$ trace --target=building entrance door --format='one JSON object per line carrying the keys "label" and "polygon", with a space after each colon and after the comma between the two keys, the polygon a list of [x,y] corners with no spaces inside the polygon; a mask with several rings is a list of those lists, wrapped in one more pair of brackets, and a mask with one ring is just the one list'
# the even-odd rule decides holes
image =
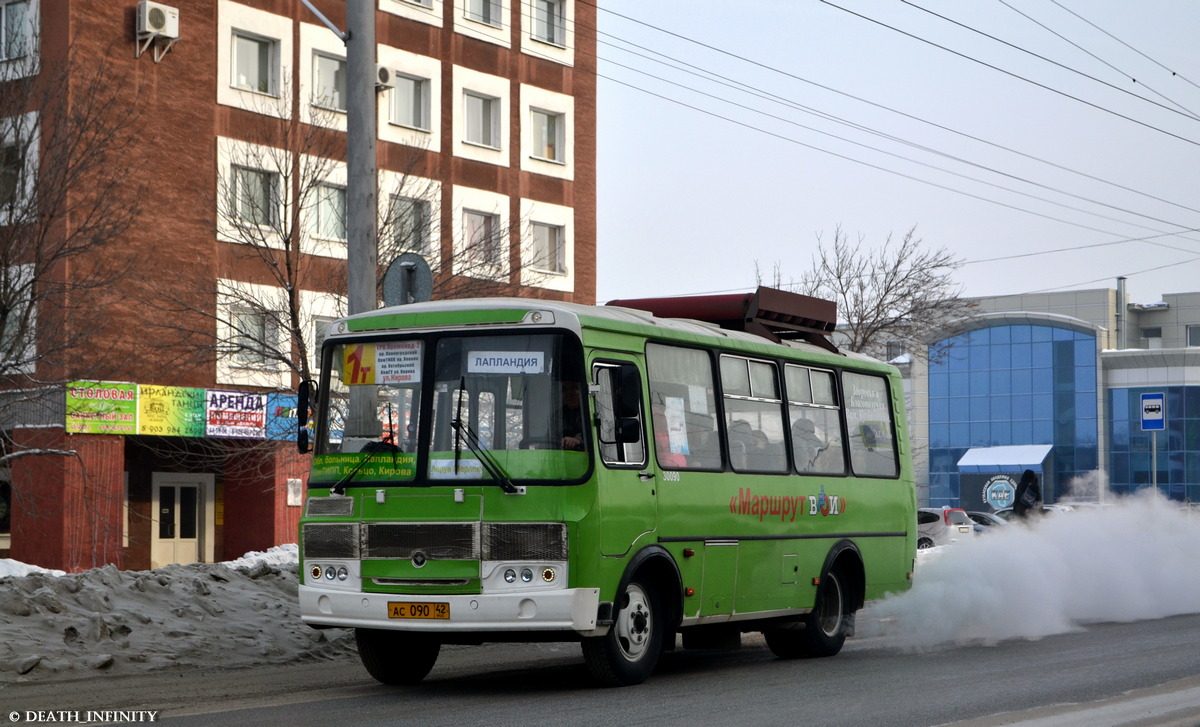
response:
{"label": "building entrance door", "polygon": [[205,555],[211,551],[212,534],[211,530],[212,474],[153,473],[151,540],[151,568],[157,568],[172,563],[189,563],[206,560]]}

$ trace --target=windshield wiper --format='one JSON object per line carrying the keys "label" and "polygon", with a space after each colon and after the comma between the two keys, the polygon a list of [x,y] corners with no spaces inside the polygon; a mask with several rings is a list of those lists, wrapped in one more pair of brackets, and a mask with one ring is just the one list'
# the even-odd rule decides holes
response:
{"label": "windshield wiper", "polygon": [[[482,446],[478,436],[470,426],[466,424],[460,419],[454,419],[452,424],[457,433],[462,436],[471,452],[478,457],[483,467],[490,477],[495,480],[506,494],[517,494],[519,490],[489,453]],[[456,472],[458,453],[456,450]]]}
{"label": "windshield wiper", "polygon": [[346,486],[373,457],[376,452],[388,452],[392,453],[393,466],[395,466],[395,456],[399,448],[393,443],[381,440],[369,442],[359,451],[367,454],[352,469],[330,488],[331,494],[338,495],[344,495]]}

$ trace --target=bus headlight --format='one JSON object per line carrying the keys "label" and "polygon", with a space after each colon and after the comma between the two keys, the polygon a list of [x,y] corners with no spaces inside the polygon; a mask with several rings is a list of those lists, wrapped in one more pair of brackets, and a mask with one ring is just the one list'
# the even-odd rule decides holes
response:
{"label": "bus headlight", "polygon": [[511,583],[515,582],[516,578],[516,572],[510,568],[505,570],[504,575],[504,579],[507,583]]}

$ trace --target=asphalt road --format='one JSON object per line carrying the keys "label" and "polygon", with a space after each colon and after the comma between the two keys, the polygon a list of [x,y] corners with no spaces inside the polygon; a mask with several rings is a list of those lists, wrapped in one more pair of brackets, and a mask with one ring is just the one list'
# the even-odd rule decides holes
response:
{"label": "asphalt road", "polygon": [[430,676],[418,687],[390,688],[374,683],[355,659],[238,670],[171,670],[142,675],[106,676],[74,681],[15,683],[0,685],[0,721],[15,712],[18,724],[26,723],[29,711],[79,712],[78,720],[103,710],[152,710],[156,720],[181,725],[549,725],[773,725],[897,727],[962,723],[962,727],[1027,726],[1164,725],[1190,727],[1200,726],[1200,615],[1144,622],[1096,625],[1081,632],[1042,639],[911,652],[895,650],[870,639],[853,639],[837,658],[780,662],[755,636],[748,636],[737,652],[676,652],[665,655],[657,673],[644,685],[621,689],[593,688],[576,644],[496,644],[479,647],[447,647]]}

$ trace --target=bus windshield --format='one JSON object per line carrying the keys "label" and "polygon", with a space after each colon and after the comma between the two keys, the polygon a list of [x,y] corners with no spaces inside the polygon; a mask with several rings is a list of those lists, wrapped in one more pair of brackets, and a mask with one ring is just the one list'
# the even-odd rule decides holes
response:
{"label": "bus windshield", "polygon": [[327,408],[318,432],[313,484],[354,474],[350,486],[387,482],[427,484],[440,480],[580,480],[588,473],[590,440],[586,425],[583,374],[578,344],[569,345],[561,334],[445,336],[343,343],[332,347],[322,404]]}

